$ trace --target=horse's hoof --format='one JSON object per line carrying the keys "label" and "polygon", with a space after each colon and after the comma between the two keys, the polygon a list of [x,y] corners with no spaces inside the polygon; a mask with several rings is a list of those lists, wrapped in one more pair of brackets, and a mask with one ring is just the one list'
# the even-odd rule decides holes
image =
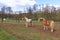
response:
{"label": "horse's hoof", "polygon": [[53,32],[53,30],[50,31]]}

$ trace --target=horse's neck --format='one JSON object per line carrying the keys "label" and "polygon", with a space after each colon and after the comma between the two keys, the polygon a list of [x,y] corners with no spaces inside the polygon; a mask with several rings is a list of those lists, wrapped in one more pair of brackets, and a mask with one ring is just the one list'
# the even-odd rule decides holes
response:
{"label": "horse's neck", "polygon": [[25,20],[28,20],[28,18],[25,18]]}

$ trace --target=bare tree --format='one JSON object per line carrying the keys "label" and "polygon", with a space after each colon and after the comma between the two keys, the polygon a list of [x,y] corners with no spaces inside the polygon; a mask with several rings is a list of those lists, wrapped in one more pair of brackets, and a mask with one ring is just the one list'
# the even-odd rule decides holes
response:
{"label": "bare tree", "polygon": [[36,4],[33,5],[33,10],[36,10],[38,5]]}
{"label": "bare tree", "polygon": [[44,10],[43,14],[44,12],[44,17],[47,19],[55,19],[56,15],[56,8],[53,6],[49,7],[51,6],[47,5],[46,6],[44,9]]}
{"label": "bare tree", "polygon": [[1,9],[2,17],[2,23],[3,21],[3,20],[5,12],[5,7],[4,5]]}
{"label": "bare tree", "polygon": [[6,10],[8,13],[13,12],[11,8],[12,7],[6,7]]}
{"label": "bare tree", "polygon": [[45,10],[43,12],[43,16],[47,19],[49,19],[50,15],[49,14],[49,6],[47,4],[46,7],[42,10]]}
{"label": "bare tree", "polygon": [[32,8],[30,7],[27,9],[28,11],[27,17],[29,18],[32,18],[33,16],[32,12]]}
{"label": "bare tree", "polygon": [[54,6],[50,7],[52,8],[51,11],[51,19],[57,20],[56,19],[57,13],[56,15],[57,12],[55,7]]}

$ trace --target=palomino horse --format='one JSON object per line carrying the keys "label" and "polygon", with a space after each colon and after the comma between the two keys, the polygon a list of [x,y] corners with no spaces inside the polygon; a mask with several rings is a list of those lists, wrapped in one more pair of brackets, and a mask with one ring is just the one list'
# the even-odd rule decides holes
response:
{"label": "palomino horse", "polygon": [[48,28],[47,27],[48,25],[51,29],[51,32],[55,31],[54,30],[54,21],[52,20],[47,20],[44,18],[39,18],[38,21],[41,21],[42,25],[43,23],[44,29],[44,30]]}
{"label": "palomino horse", "polygon": [[25,19],[26,25],[26,27],[31,26],[32,26],[32,19],[27,19],[29,18],[25,17],[23,18],[22,19],[22,20]]}

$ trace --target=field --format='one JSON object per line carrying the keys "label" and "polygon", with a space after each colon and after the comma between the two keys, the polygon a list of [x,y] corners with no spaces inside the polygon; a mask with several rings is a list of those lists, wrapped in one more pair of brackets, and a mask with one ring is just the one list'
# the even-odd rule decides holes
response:
{"label": "field", "polygon": [[37,22],[38,21],[33,21],[33,27],[30,27],[26,28],[24,22],[20,21],[19,24],[17,21],[17,23],[14,21],[4,21],[4,23],[1,23],[0,21],[0,40],[60,40],[60,22],[55,22],[55,30],[52,34],[50,31],[50,29],[45,31],[44,31],[42,26],[41,23]]}

